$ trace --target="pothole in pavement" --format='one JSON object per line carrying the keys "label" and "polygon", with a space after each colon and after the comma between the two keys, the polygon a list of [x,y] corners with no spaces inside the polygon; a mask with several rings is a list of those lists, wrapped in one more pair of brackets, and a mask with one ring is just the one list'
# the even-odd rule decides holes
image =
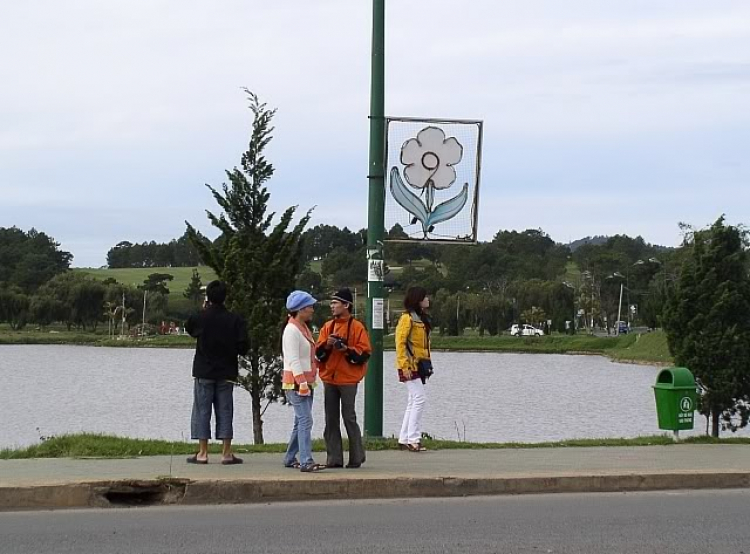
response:
{"label": "pothole in pavement", "polygon": [[112,484],[99,490],[99,494],[111,507],[133,507],[172,504],[178,503],[184,496],[187,484],[187,480],[161,480],[159,481],[135,482],[125,482]]}

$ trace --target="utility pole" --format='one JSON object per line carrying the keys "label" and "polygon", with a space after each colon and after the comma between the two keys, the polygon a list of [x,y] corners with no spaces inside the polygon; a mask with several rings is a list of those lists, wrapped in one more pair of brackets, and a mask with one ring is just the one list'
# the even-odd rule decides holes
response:
{"label": "utility pole", "polygon": [[623,296],[623,284],[621,281],[618,309],[618,315],[616,325],[617,329],[616,330],[616,336],[619,336],[619,330],[621,318],[621,307]]}
{"label": "utility pole", "polygon": [[373,0],[371,67],[371,76],[369,158],[368,178],[369,186],[367,246],[368,266],[368,292],[367,321],[372,347],[372,354],[368,364],[368,372],[365,382],[365,435],[371,437],[382,437],[383,401],[383,258],[385,183],[385,93],[384,89],[385,71],[385,0]]}
{"label": "utility pole", "polygon": [[144,288],[143,307],[142,322],[141,337],[145,336],[145,332],[146,312],[147,292]]}
{"label": "utility pole", "polygon": [[123,290],[122,299],[122,310],[121,331],[121,337],[124,336],[125,332],[126,310],[125,303],[125,293]]}

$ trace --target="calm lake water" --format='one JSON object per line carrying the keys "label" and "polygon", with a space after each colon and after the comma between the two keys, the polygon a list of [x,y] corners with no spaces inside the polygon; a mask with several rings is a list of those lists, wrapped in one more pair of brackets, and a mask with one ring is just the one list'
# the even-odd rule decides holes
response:
{"label": "calm lake water", "polygon": [[[425,431],[435,438],[501,442],[538,442],[576,438],[631,437],[658,433],[652,387],[658,371],[656,367],[615,363],[597,356],[490,353],[435,353],[436,374],[428,384],[428,405],[425,417]],[[0,346],[0,447],[21,446],[39,442],[39,437],[85,431],[146,438],[190,439],[189,424],[192,399],[191,350],[105,348],[70,346]],[[405,388],[399,384],[393,366],[394,354],[386,351],[384,385],[384,435],[398,435],[406,397]],[[293,420],[291,408],[273,404],[264,415],[266,442],[285,442]],[[239,388],[235,393],[235,437],[238,442],[252,442],[250,395]],[[322,394],[314,407],[314,436],[323,436]],[[358,412],[363,422],[364,393],[358,394]],[[696,418],[697,432],[704,432],[705,419]]]}

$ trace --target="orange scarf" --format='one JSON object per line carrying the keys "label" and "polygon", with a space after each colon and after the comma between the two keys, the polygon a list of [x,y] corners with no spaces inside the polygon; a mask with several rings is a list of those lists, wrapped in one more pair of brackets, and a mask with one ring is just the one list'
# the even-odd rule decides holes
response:
{"label": "orange scarf", "polygon": [[288,322],[297,327],[306,339],[307,339],[311,346],[311,369],[316,370],[318,367],[318,362],[315,353],[315,341],[313,337],[312,333],[310,329],[307,325],[300,322],[294,317],[290,316]]}

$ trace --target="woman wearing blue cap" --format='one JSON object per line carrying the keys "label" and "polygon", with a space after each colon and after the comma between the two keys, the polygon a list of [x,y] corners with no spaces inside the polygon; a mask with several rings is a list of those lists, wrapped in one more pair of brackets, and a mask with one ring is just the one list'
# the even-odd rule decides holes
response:
{"label": "woman wearing blue cap", "polygon": [[282,344],[283,361],[284,365],[282,383],[287,399],[294,409],[294,424],[284,461],[285,468],[298,468],[303,472],[314,472],[322,470],[325,466],[315,463],[312,456],[312,435],[313,419],[312,412],[313,394],[318,372],[313,336],[308,324],[312,320],[316,299],[304,291],[296,290],[289,295],[286,302],[286,307],[289,314],[288,321],[283,333]]}

